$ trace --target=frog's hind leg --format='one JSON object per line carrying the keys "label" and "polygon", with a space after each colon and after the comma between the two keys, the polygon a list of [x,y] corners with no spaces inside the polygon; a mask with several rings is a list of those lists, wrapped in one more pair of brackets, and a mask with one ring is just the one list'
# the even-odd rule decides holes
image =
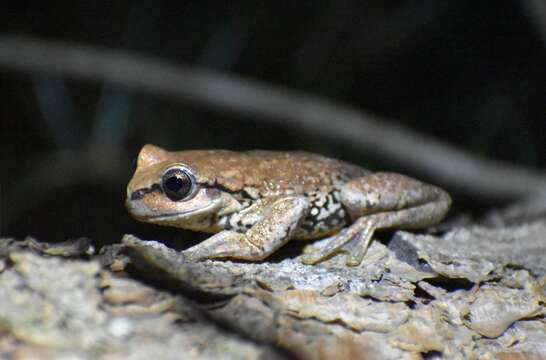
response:
{"label": "frog's hind leg", "polygon": [[278,200],[264,210],[263,219],[259,221],[244,233],[226,230],[220,232],[183,252],[190,260],[199,260],[215,258],[230,258],[253,261],[263,260],[291,239],[297,226],[306,215],[309,209],[309,201],[303,197],[288,197]]}
{"label": "frog's hind leg", "polygon": [[377,173],[355,179],[346,184],[341,193],[341,199],[351,218],[356,219],[348,229],[323,248],[313,253],[304,255],[303,262],[309,264],[317,263],[350,244],[352,248],[346,262],[348,266],[356,266],[361,263],[372,240],[373,233],[378,229],[397,228],[408,229],[425,227],[439,222],[445,215],[451,204],[451,200],[448,194],[438,188],[398,174],[390,173]]}

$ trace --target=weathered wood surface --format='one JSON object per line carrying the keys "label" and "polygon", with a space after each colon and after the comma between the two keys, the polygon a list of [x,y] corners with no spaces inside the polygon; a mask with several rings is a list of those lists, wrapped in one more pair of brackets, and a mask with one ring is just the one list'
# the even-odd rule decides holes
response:
{"label": "weathered wood surface", "polygon": [[[220,261],[189,262],[177,252],[158,242],[143,241],[127,234],[120,245],[109,247],[94,255],[92,246],[85,239],[49,247],[31,240],[22,242],[0,239],[0,357],[11,355],[24,359],[70,357],[76,358],[134,359],[147,358],[278,358],[327,359],[331,358],[400,359],[428,358],[546,359],[546,213],[543,198],[491,215],[479,225],[466,221],[445,226],[445,232],[439,235],[396,232],[386,244],[375,240],[361,267],[345,267],[343,253],[315,266],[301,265],[297,253],[259,263]],[[319,241],[309,246],[322,246]]]}

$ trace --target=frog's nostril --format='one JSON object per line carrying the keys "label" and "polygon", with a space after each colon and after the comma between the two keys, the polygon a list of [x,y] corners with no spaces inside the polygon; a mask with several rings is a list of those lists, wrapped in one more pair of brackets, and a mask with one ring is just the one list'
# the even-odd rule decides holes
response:
{"label": "frog's nostril", "polygon": [[141,200],[145,195],[150,193],[157,192],[161,193],[162,191],[160,184],[154,183],[151,187],[147,188],[141,188],[136,190],[129,194],[129,190],[127,194],[127,198],[133,201],[136,200]]}
{"label": "frog's nostril", "polygon": [[144,192],[142,188],[131,193],[129,198],[130,198],[131,201],[139,200],[143,198],[145,192]]}

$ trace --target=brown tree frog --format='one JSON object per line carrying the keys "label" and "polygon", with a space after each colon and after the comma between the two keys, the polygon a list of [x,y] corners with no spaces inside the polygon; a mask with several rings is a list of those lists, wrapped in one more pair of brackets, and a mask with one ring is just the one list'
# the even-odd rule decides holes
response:
{"label": "brown tree frog", "polygon": [[144,145],[138,157],[136,170],[127,187],[126,208],[138,220],[156,224],[207,232],[216,234],[183,252],[187,257],[194,260],[228,258],[254,261],[263,260],[293,238],[304,240],[332,236],[327,245],[303,255],[302,260],[305,264],[314,264],[342,250],[348,251],[346,265],[355,266],[360,264],[376,230],[391,228],[406,229],[421,228],[438,223],[446,214],[451,204],[450,196],[442,189],[396,173],[372,172],[351,164],[311,153],[262,151],[237,152],[222,150],[197,150],[170,152],[152,145]]}

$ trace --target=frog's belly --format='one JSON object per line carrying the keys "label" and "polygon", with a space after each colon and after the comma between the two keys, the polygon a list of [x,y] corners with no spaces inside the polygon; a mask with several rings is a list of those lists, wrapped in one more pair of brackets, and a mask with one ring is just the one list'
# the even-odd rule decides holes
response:
{"label": "frog's belly", "polygon": [[314,239],[329,235],[344,227],[347,223],[347,214],[339,200],[339,192],[335,191],[323,196],[310,198],[311,206],[308,215],[304,218],[299,226],[296,230],[294,237],[296,239]]}

